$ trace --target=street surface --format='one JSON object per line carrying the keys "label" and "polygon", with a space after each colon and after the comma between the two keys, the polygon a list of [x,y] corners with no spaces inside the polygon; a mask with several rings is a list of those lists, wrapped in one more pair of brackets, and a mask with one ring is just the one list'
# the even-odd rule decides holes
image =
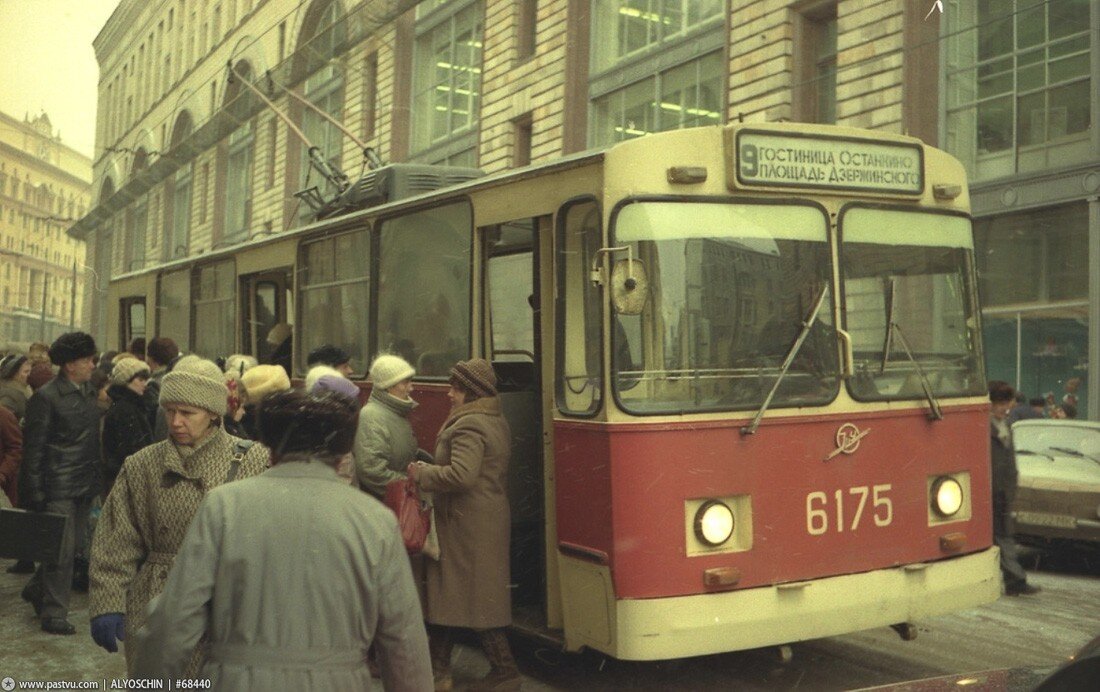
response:
{"label": "street surface", "polygon": [[[1024,666],[1054,667],[1100,632],[1100,559],[1056,559],[1030,554],[1027,567],[1041,557],[1039,570],[1031,570],[1029,580],[1044,590],[1031,597],[1005,597],[985,607],[918,623],[918,635],[915,641],[904,642],[892,629],[883,628],[849,635],[793,644],[793,660],[782,664],[775,649],[731,653],[670,662],[635,663],[610,660],[591,652],[568,655],[538,642],[515,640],[514,647],[525,675],[524,690],[686,690],[711,689],[762,690],[843,690],[874,686],[939,675]],[[9,676],[19,680],[107,681],[125,676],[122,654],[108,654],[95,646],[88,634],[87,597],[74,593],[71,620],[79,632],[70,638],[42,634],[29,606],[21,601],[18,594],[27,577],[0,572],[0,679]],[[477,649],[460,645],[456,651],[456,682],[461,685],[487,672],[488,664]]]}

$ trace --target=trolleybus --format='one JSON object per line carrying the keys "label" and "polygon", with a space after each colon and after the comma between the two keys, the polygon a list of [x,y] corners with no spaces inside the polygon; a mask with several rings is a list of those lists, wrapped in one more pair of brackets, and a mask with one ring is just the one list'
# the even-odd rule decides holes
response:
{"label": "trolleybus", "polygon": [[515,625],[559,636],[567,650],[591,648],[622,659],[654,660],[776,645],[886,625],[913,636],[915,621],[993,601],[1001,591],[997,549],[992,545],[988,423],[968,192],[963,168],[956,159],[911,137],[830,126],[745,123],[654,134],[551,162],[483,177],[461,170],[392,165],[361,184],[374,190],[377,205],[111,279],[109,330],[121,348],[136,334],[173,337],[184,349],[209,357],[238,352],[269,356],[268,332],[281,323],[292,327],[295,377],[305,375],[305,353],[326,342],[351,351],[359,380],[376,352],[398,352],[417,368],[415,430],[427,449],[447,412],[447,371],[459,358],[484,357],[494,364],[514,438],[510,480]]}

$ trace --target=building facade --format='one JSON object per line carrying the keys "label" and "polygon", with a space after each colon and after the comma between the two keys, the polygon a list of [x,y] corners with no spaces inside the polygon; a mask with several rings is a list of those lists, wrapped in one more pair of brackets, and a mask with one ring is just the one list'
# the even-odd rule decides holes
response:
{"label": "building facade", "polygon": [[69,236],[65,231],[78,219],[85,215],[91,202],[91,159],[65,145],[55,133],[47,114],[19,119],[0,111],[0,342],[11,348],[32,341],[50,342],[60,334],[84,326],[82,310],[86,274],[85,243]]}
{"label": "building facade", "polygon": [[[312,217],[298,191],[332,192],[322,169],[335,166],[353,180],[364,168],[367,145],[385,160],[474,166],[491,173],[662,130],[735,121],[794,120],[824,122],[916,135],[961,157],[973,177],[990,373],[1035,394],[1075,387],[1081,410],[1096,416],[1097,373],[1087,367],[1100,345],[1095,315],[1100,309],[1100,222],[1096,205],[1100,132],[1092,123],[1096,102],[1098,0],[879,0],[600,0],[158,0],[123,0],[94,43],[101,68],[93,210],[73,230],[95,247],[93,262],[100,280],[299,226]],[[90,322],[98,325],[105,303],[89,300]]]}

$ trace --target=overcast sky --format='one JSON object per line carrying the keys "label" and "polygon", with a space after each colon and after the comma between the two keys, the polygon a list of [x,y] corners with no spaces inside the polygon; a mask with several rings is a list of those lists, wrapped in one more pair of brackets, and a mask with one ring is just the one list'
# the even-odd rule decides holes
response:
{"label": "overcast sky", "polygon": [[22,121],[26,113],[33,117],[43,111],[47,113],[62,142],[91,157],[94,147],[98,70],[92,42],[120,0],[0,0],[0,110]]}

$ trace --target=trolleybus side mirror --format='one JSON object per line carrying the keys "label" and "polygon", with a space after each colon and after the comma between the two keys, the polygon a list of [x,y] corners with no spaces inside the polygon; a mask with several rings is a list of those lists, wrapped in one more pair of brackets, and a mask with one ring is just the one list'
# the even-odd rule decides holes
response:
{"label": "trolleybus side mirror", "polygon": [[611,301],[616,312],[625,315],[641,315],[647,300],[649,284],[647,274],[644,263],[638,259],[624,259],[614,262],[611,273]]}

